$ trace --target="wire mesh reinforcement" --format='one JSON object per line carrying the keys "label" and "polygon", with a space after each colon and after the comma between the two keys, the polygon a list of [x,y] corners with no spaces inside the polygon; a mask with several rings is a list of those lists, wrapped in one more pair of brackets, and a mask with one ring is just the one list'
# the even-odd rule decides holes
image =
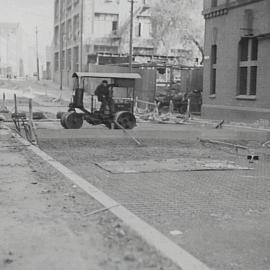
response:
{"label": "wire mesh reinforcement", "polygon": [[224,142],[217,143],[219,142],[214,141],[215,143],[205,140],[200,140],[201,144],[205,147],[215,149],[218,151],[224,152],[232,156],[232,157],[237,164],[246,165],[250,170],[243,172],[243,176],[248,178],[265,179],[270,179],[270,151],[269,147],[264,144],[262,144],[260,148],[256,148],[256,149],[236,144]]}

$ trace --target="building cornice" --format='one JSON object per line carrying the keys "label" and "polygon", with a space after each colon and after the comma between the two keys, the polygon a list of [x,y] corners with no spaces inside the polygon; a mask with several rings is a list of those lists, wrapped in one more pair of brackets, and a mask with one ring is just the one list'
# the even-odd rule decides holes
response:
{"label": "building cornice", "polygon": [[228,14],[229,10],[232,9],[247,5],[252,4],[257,2],[266,1],[264,0],[238,0],[231,2],[232,1],[227,1],[227,3],[218,6],[203,10],[202,15],[203,15],[205,19],[210,19],[214,17],[222,16]]}

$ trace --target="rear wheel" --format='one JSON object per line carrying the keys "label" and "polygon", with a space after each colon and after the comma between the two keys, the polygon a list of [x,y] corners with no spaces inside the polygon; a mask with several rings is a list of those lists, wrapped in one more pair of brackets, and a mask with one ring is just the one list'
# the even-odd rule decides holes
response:
{"label": "rear wheel", "polygon": [[[80,129],[82,127],[83,123],[83,117],[82,115],[75,112],[75,111],[71,111],[64,114],[61,119],[61,123],[64,128],[69,129]],[[63,121],[63,125],[62,123]]]}
{"label": "rear wheel", "polygon": [[64,113],[65,115],[65,112],[57,112],[56,117],[57,119],[61,119]]}
{"label": "rear wheel", "polygon": [[[124,129],[133,129],[136,125],[136,119],[134,115],[130,112],[126,111],[119,111],[115,116],[115,122],[119,123]],[[115,124],[115,129],[119,129],[120,127]]]}

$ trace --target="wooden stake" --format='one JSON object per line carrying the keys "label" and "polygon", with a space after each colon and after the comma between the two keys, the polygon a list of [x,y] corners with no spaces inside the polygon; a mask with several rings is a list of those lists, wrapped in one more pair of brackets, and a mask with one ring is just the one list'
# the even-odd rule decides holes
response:
{"label": "wooden stake", "polygon": [[37,137],[34,130],[33,119],[33,111],[32,104],[32,100],[30,97],[29,102],[29,120],[30,134],[31,142],[35,144],[37,143],[36,137]]}
{"label": "wooden stake", "polygon": [[15,115],[17,116],[18,113],[17,100],[16,94],[14,94],[14,101]]}

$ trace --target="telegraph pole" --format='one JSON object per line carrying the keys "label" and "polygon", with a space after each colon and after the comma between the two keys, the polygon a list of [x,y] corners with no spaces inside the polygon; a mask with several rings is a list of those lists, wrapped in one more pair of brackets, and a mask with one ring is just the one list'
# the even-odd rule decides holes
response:
{"label": "telegraph pole", "polygon": [[38,46],[38,28],[36,25],[36,55],[37,69],[37,78],[38,82],[40,80],[39,69],[39,61]]}
{"label": "telegraph pole", "polygon": [[7,72],[7,76],[9,76],[9,33],[7,33],[6,46],[6,59],[7,71],[6,69]]}
{"label": "telegraph pole", "polygon": [[79,63],[79,71],[82,72],[83,70],[83,30],[84,26],[83,23],[84,17],[83,19],[84,15],[84,0],[82,0],[81,3],[81,9],[80,20],[81,18],[80,25],[80,53],[79,58],[80,56]]}
{"label": "telegraph pole", "polygon": [[133,58],[132,53],[133,55],[133,21],[134,5],[134,0],[130,0],[131,5],[130,12],[130,33],[129,50],[129,71],[132,72],[132,64]]}
{"label": "telegraph pole", "polygon": [[63,45],[63,37],[62,20],[62,11],[61,7],[64,9],[64,5],[61,6],[61,0],[60,2],[59,15],[59,21],[60,19],[59,26],[59,59],[59,66],[60,84],[60,91],[61,89],[60,100],[62,96],[63,80],[63,67],[62,65],[63,61],[62,57]]}

